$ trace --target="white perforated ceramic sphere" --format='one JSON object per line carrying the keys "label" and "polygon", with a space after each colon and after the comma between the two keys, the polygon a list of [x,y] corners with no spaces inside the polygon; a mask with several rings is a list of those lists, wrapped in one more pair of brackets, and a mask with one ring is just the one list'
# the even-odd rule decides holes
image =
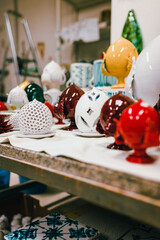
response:
{"label": "white perforated ceramic sphere", "polygon": [[16,114],[11,115],[9,119],[9,123],[14,127],[12,128],[19,128],[19,113],[14,113]]}
{"label": "white perforated ceramic sphere", "polygon": [[21,110],[19,114],[19,124],[20,132],[24,134],[44,134],[50,132],[52,125],[52,116],[51,112],[48,107],[44,104],[34,99],[34,100],[25,105]]}
{"label": "white perforated ceramic sphere", "polygon": [[100,114],[101,109],[103,105],[108,99],[108,97],[105,92],[102,91],[97,89],[98,88],[93,88],[93,89],[87,92],[83,95],[82,95],[77,104],[75,110],[75,120],[77,128],[82,132],[96,132],[96,125],[98,121]]}

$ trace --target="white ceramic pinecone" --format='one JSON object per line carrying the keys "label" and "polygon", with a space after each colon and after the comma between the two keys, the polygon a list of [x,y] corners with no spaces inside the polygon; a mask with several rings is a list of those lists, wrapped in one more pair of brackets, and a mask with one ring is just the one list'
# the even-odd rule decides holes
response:
{"label": "white ceramic pinecone", "polygon": [[44,104],[34,99],[34,100],[25,105],[21,110],[19,116],[19,124],[20,132],[24,134],[43,134],[47,133],[51,131],[52,123],[52,116],[51,112],[48,107]]}

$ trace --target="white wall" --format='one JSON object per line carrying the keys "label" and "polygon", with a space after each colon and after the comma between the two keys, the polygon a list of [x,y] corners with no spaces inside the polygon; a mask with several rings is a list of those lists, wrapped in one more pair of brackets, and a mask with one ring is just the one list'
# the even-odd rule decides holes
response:
{"label": "white wall", "polygon": [[[56,60],[56,0],[17,0],[18,10],[27,19],[31,33],[35,46],[37,50],[38,59],[42,69],[51,59]],[[99,17],[101,11],[105,9],[110,8],[110,4],[107,3],[83,10],[77,16],[75,10],[68,2],[61,0],[61,27],[68,26],[73,23],[76,19],[78,17],[77,21],[86,18]],[[5,42],[5,48],[8,41],[8,37],[6,34],[4,19],[3,15],[6,10],[10,9],[14,10],[14,0],[0,0],[0,69],[2,66],[4,47],[2,47],[2,42]],[[74,62],[75,58],[74,45],[70,46],[67,44],[62,44],[61,47],[61,63],[65,63],[69,64]],[[22,24],[18,23],[19,31],[19,55],[21,58],[23,47],[28,51],[29,47],[24,30]],[[5,80],[6,92],[8,92],[17,85],[16,79],[15,77],[13,63],[9,67],[10,75]],[[81,55],[84,59],[91,55],[94,60],[95,54],[91,45],[90,46],[86,45],[81,50]],[[38,42],[45,42],[45,50],[44,59],[42,59],[38,51],[37,46]],[[101,48],[107,49],[109,43],[110,42],[106,41],[96,44],[96,49]],[[15,25],[12,29],[14,30]],[[10,54],[11,57],[11,51]]]}
{"label": "white wall", "polygon": [[134,9],[135,13],[139,26],[140,26],[143,39],[143,45],[144,47],[153,39],[158,35],[160,34],[160,0],[112,0],[112,4],[111,9],[112,9],[111,28],[111,43],[118,39],[121,35],[124,24],[127,17],[128,12],[130,9]]}

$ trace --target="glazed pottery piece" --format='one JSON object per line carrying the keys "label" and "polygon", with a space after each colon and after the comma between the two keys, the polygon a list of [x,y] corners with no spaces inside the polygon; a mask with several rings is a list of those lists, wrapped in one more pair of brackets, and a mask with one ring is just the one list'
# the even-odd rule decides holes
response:
{"label": "glazed pottery piece", "polygon": [[132,65],[132,57],[135,57],[136,60],[138,56],[138,53],[136,49],[132,43],[122,37],[121,37],[111,45],[110,46],[105,54],[104,52],[103,55],[103,61],[101,66],[102,72],[105,76],[113,76],[117,78],[118,79],[118,83],[117,84],[112,86],[112,88],[123,88],[125,87],[125,83],[124,80],[128,75],[131,69]]}
{"label": "glazed pottery piece", "polygon": [[24,90],[30,83],[27,81],[22,82],[19,86],[20,88]]}
{"label": "glazed pottery piece", "polygon": [[102,91],[97,89],[98,88],[93,88],[93,89],[85,93],[79,100],[76,106],[75,111],[75,119],[76,125],[78,128],[80,132],[96,132],[96,125],[99,118],[100,112],[103,105],[107,100],[108,98],[106,94]]}
{"label": "glazed pottery piece", "polygon": [[101,68],[102,63],[103,61],[102,59],[98,59],[93,62],[93,76],[90,81],[89,84],[89,85],[91,88],[94,87],[98,87],[111,86],[115,84],[116,84],[117,81],[116,78],[115,78],[111,76],[106,76],[102,73]]}
{"label": "glazed pottery piece", "polygon": [[[137,101],[139,102],[133,104],[126,109],[123,112],[119,121],[117,119],[117,129],[115,135],[115,140],[117,144],[125,143],[134,149],[134,153],[133,153],[127,157],[127,160],[131,162],[138,163],[149,163],[154,162],[152,158],[146,154],[146,148],[155,146],[159,146],[160,142],[159,141],[159,126],[160,128],[159,116],[154,108],[153,108],[146,103],[142,102],[142,100]],[[119,136],[121,136],[121,140],[120,141]]]}
{"label": "glazed pottery piece", "polygon": [[26,89],[24,89],[27,95],[29,101],[33,101],[35,98],[38,102],[39,101],[43,103],[45,102],[43,91],[43,90],[40,86],[35,83],[31,82],[33,83],[31,83],[24,88]]}
{"label": "glazed pottery piece", "polygon": [[137,21],[134,10],[132,9],[130,10],[129,10],[128,14],[124,27],[123,26],[122,37],[123,37],[133,43],[133,44],[136,48],[139,54],[140,54],[141,50],[142,52],[143,46],[143,42],[141,32],[138,24]]}
{"label": "glazed pottery piece", "polygon": [[135,78],[133,82],[133,94],[136,99],[142,98],[141,99],[149,104],[149,105],[154,106],[157,102],[159,97],[160,91],[160,35],[152,41],[150,43],[147,47],[143,49],[143,50],[138,57],[135,68]]}
{"label": "glazed pottery piece", "polygon": [[13,231],[5,236],[5,240],[14,240],[19,239],[32,240],[32,239],[37,240],[61,240],[59,239],[68,240],[92,240],[97,238],[98,239],[100,234],[99,231],[86,225],[81,224],[79,221],[71,219],[65,216],[64,216],[57,212],[53,212],[48,215],[42,218],[38,218],[32,222],[32,223]]}
{"label": "glazed pottery piece", "polygon": [[26,92],[21,88],[18,86],[14,88],[9,92],[7,100],[7,104],[9,105],[12,110],[19,109],[23,107],[23,106],[29,102],[28,99]]}
{"label": "glazed pottery piece", "polygon": [[53,60],[50,62],[44,67],[43,72],[41,78],[42,83],[47,85],[51,87],[52,88],[58,87],[59,86],[65,83],[66,79],[64,68],[63,70],[60,65],[54,61]]}
{"label": "glazed pottery piece", "polygon": [[84,93],[84,91],[74,84],[72,84],[72,85],[65,89],[60,96],[58,101],[54,106],[54,115],[59,119],[70,119],[71,123],[69,129],[72,129],[77,128],[75,122],[75,108],[77,103],[80,98]]}
{"label": "glazed pottery piece", "polygon": [[19,122],[20,134],[28,135],[26,134],[32,135],[49,133],[51,132],[51,128],[53,123],[52,116],[52,114],[49,108],[44,104],[34,99],[34,100],[25,105],[21,110],[19,114]]}
{"label": "glazed pottery piece", "polygon": [[89,83],[92,77],[93,73],[93,65],[89,63],[72,63],[70,69],[70,74],[71,76],[69,80],[67,81],[66,86],[67,87],[73,83],[80,88],[85,88],[89,87]]}
{"label": "glazed pottery piece", "polygon": [[[101,133],[106,135],[107,137],[110,136],[114,136],[116,129],[116,124],[115,119],[119,120],[124,109],[133,103],[134,101],[125,95],[121,93],[118,93],[107,100],[104,104],[101,110],[99,121],[97,124],[97,131]],[[106,147],[112,149],[129,150],[130,148],[124,144],[118,145],[115,143],[114,143]]]}

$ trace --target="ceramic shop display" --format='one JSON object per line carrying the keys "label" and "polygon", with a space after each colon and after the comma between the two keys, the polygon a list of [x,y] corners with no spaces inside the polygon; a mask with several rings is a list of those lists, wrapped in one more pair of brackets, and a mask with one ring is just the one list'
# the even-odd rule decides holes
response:
{"label": "ceramic shop display", "polygon": [[110,86],[114,85],[117,81],[116,78],[115,78],[111,76],[106,76],[102,73],[101,68],[102,63],[103,61],[102,59],[98,59],[93,62],[93,75],[89,83],[89,86],[92,87],[99,87]]}
{"label": "ceramic shop display", "polygon": [[9,122],[13,127],[14,131],[15,130],[19,129],[19,112],[16,112],[9,117]]}
{"label": "ceramic shop display", "polygon": [[72,84],[74,83],[76,85],[80,88],[86,88],[90,86],[90,84],[89,83],[93,75],[93,65],[89,63],[72,63],[70,69],[70,74],[71,76],[69,80],[67,81],[66,86],[67,87]]}
{"label": "ceramic shop display", "polygon": [[38,102],[39,101],[43,103],[45,102],[43,90],[40,86],[33,82],[31,83],[29,83],[24,89],[27,95],[29,101],[33,101],[35,98]]}
{"label": "ceramic shop display", "polygon": [[9,105],[12,110],[19,109],[29,102],[26,92],[21,88],[18,86],[14,88],[9,92],[7,100],[7,104]]}
{"label": "ceramic shop display", "polygon": [[132,65],[132,57],[135,57],[136,60],[138,56],[138,53],[136,49],[132,43],[122,37],[119,38],[119,39],[112,44],[111,44],[106,53],[103,52],[103,61],[101,66],[102,72],[105,76],[113,76],[117,78],[118,81],[119,82],[111,87],[113,89],[120,89],[125,87],[125,79],[128,75],[131,69]]}
{"label": "ceramic shop display", "polygon": [[43,134],[51,132],[52,122],[53,124],[52,118],[52,114],[48,107],[44,104],[34,99],[34,100],[25,105],[21,110],[19,114],[19,123],[20,133],[25,134],[33,134],[31,135],[38,134]]}
{"label": "ceramic shop display", "polygon": [[[98,132],[104,134],[108,137],[109,136],[114,136],[116,129],[116,123],[115,119],[119,120],[124,109],[126,108],[134,102],[132,99],[121,93],[118,93],[107,100],[104,104],[101,110],[100,116],[99,120],[97,124],[97,128],[96,128]],[[127,145],[123,144],[119,144],[113,143],[106,147],[110,149],[128,150],[130,149]]]}
{"label": "ceramic shop display", "polygon": [[133,83],[133,96],[137,99],[141,98],[144,101],[153,106],[156,104],[159,98],[160,90],[160,34],[158,37],[151,41],[149,45],[145,48],[143,50],[140,55],[139,55],[135,65],[135,75]]}
{"label": "ceramic shop display", "polygon": [[62,92],[58,89],[54,88],[52,88],[46,91],[44,91],[44,96],[45,100],[49,102],[51,105],[55,105],[59,98],[59,96],[60,96]]}
{"label": "ceramic shop display", "polygon": [[123,37],[133,43],[133,44],[136,48],[139,54],[140,54],[141,50],[142,52],[143,46],[143,41],[142,36],[139,25],[138,24],[135,14],[134,10],[132,8],[128,13],[128,15],[123,28],[122,33],[122,37]]}
{"label": "ceramic shop display", "polygon": [[95,88],[93,88],[93,89],[85,93],[79,100],[76,106],[75,111],[75,119],[76,125],[81,132],[96,132],[96,125],[98,121],[101,109],[103,105],[107,100],[108,98],[106,94],[102,91]]}
{"label": "ceramic shop display", "polygon": [[4,103],[0,101],[0,120],[4,120],[7,115],[3,115],[2,116],[3,112],[6,112],[8,109],[7,105]]}
{"label": "ceramic shop display", "polygon": [[117,119],[117,129],[115,135],[115,139],[116,143],[120,144],[124,144],[124,143],[128,145],[132,148],[134,149],[134,153],[130,154],[126,159],[131,162],[138,163],[150,163],[154,161],[148,154],[147,156],[146,150],[148,147],[159,146],[160,143],[159,138],[159,129],[160,125],[159,116],[155,109],[150,106],[141,100],[137,101],[139,102],[133,104],[123,111],[123,112],[119,121]]}
{"label": "ceramic shop display", "polygon": [[57,212],[53,212],[48,215],[42,218],[40,218],[25,226],[6,235],[5,234],[5,239],[11,240],[16,239],[22,239],[29,240],[33,239],[38,240],[57,240],[61,239],[66,240],[90,240],[97,239],[100,234],[98,230],[95,229],[90,227],[91,226],[81,224],[79,221],[70,219],[70,218],[64,216]]}
{"label": "ceramic shop display", "polygon": [[84,91],[80,88],[74,84],[72,84],[72,85],[65,89],[60,96],[58,101],[54,106],[54,115],[59,119],[69,119],[71,122],[71,126],[70,124],[69,129],[72,129],[77,128],[75,122],[75,108],[77,103],[80,98],[84,93]]}
{"label": "ceramic shop display", "polygon": [[59,86],[64,84],[66,80],[65,71],[66,70],[62,69],[60,65],[54,61],[53,60],[50,62],[44,67],[43,72],[41,78],[41,82],[46,85],[47,85],[51,88],[55,88],[59,87]]}

